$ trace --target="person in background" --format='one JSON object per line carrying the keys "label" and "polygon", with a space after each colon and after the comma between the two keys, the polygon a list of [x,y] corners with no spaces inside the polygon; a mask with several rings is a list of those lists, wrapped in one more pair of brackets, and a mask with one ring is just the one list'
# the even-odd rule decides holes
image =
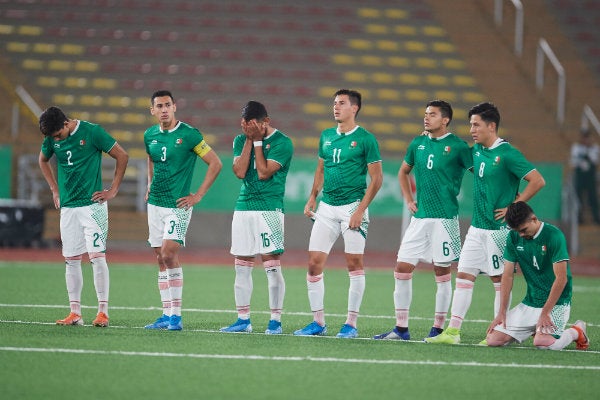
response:
{"label": "person in background", "polygon": [[592,135],[587,129],[581,132],[579,141],[573,144],[571,148],[570,162],[573,169],[573,175],[575,190],[578,199],[579,207],[578,219],[580,224],[584,223],[585,206],[586,202],[592,217],[595,224],[600,224],[600,216],[598,206],[597,184],[598,185],[596,172],[600,157],[600,146],[592,140]]}

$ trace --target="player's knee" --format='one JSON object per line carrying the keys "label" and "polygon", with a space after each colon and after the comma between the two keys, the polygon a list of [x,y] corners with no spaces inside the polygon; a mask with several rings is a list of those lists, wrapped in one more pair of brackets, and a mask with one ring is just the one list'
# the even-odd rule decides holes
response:
{"label": "player's knee", "polygon": [[534,336],[533,344],[538,348],[543,349],[548,349],[556,340],[553,336],[545,334],[541,334],[539,333]]}

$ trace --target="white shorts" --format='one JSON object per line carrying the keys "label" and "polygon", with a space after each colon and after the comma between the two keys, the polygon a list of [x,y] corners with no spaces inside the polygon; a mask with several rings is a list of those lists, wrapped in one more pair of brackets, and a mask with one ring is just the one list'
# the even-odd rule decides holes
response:
{"label": "white shorts", "polygon": [[62,245],[62,253],[64,257],[71,257],[80,255],[86,253],[105,252],[108,229],[108,207],[106,202],[101,204],[97,203],[87,206],[68,208],[61,208],[60,213],[60,230]]}
{"label": "white shorts", "polygon": [[350,204],[339,206],[332,206],[321,201],[315,215],[315,222],[312,228],[309,244],[309,251],[319,251],[329,254],[330,250],[340,234],[344,237],[345,253],[352,254],[363,254],[366,242],[369,222],[368,209],[364,213],[360,228],[356,230],[349,229],[349,221],[351,216],[356,209],[359,203],[358,201]]}
{"label": "white shorts", "polygon": [[[520,343],[532,336],[536,331],[536,326],[541,314],[542,308],[534,308],[521,303],[507,312],[506,319],[506,329],[499,325],[493,329],[504,333],[512,337]],[[570,305],[555,305],[550,313],[551,319],[556,328],[551,334],[559,337],[563,333],[570,316]]]}
{"label": "white shorts", "polygon": [[231,238],[232,242],[230,251],[232,255],[239,256],[254,256],[258,254],[280,254],[284,252],[284,214],[279,211],[234,211],[231,229]]}
{"label": "white shorts", "polygon": [[458,218],[449,219],[433,218],[418,218],[412,217],[409,225],[406,230],[399,249],[397,257],[397,262],[405,262],[416,266],[420,261],[442,266],[450,266],[450,263],[457,260],[460,254],[461,247],[460,228]]}
{"label": "white shorts", "polygon": [[185,247],[185,238],[192,214],[192,209],[174,208],[167,208],[154,205],[148,203],[148,217],[149,235],[148,242],[151,247],[161,247],[164,240],[173,240]]}
{"label": "white shorts", "polygon": [[464,272],[476,276],[481,272],[491,276],[502,275],[504,268],[503,254],[505,247],[509,229],[505,228],[498,230],[486,230],[470,226],[463,245],[458,265],[458,272]]}

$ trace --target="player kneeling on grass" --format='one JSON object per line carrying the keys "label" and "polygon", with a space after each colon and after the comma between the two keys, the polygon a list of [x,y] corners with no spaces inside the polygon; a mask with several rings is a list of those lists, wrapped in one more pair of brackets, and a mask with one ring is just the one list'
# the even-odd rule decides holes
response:
{"label": "player kneeling on grass", "polygon": [[[585,350],[590,346],[586,331],[586,322],[578,321],[569,329],[564,329],[569,317],[572,292],[572,280],[565,237],[557,227],[539,220],[529,205],[524,202],[517,202],[509,205],[505,217],[507,224],[512,229],[508,236],[504,257],[505,266],[501,282],[501,305],[498,314],[489,327],[487,333],[487,345],[494,347],[507,345],[515,341],[522,342],[534,334],[534,345],[541,349],[561,350],[574,341],[578,350]],[[513,286],[514,268],[518,262],[527,284],[526,295],[520,304],[507,312],[510,294]]]}

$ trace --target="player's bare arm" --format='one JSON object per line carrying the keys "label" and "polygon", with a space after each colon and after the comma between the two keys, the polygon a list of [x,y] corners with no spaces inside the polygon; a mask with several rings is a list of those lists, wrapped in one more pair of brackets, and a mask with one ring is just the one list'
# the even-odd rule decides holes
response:
{"label": "player's bare arm", "polygon": [[413,214],[417,212],[418,208],[417,206],[417,202],[415,201],[410,183],[410,179],[409,175],[413,167],[403,161],[398,173],[398,178],[402,194],[405,202],[408,208]]}
{"label": "player's bare arm", "polygon": [[317,167],[315,173],[313,183],[309,197],[307,202],[304,208],[304,215],[312,219],[316,210],[316,201],[317,197],[323,186],[324,178],[324,164],[323,159],[319,158]]}
{"label": "player's bare arm", "polygon": [[50,188],[52,195],[55,208],[58,209],[60,208],[60,195],[57,182],[55,178],[51,167],[50,166],[48,157],[47,159],[41,151],[40,153],[38,161],[41,170],[43,175]]}
{"label": "player's bare arm", "polygon": [[545,303],[536,327],[536,331],[549,334],[553,334],[555,327],[550,315],[552,310],[556,304],[567,283],[567,261],[562,261],[553,264],[555,279],[552,285],[548,298]]}
{"label": "player's bare arm", "polygon": [[110,188],[106,190],[94,192],[91,199],[92,201],[102,203],[115,197],[118,192],[121,183],[127,166],[129,157],[126,151],[116,142],[112,149],[107,153],[116,160],[115,170]]}
{"label": "player's bare arm", "polygon": [[[545,186],[545,181],[542,175],[536,170],[531,170],[523,179],[528,182],[523,192],[517,195],[514,201],[522,201],[526,202],[533,198],[535,194]],[[503,219],[506,213],[506,207],[498,209],[494,210],[495,219],[499,220]]]}
{"label": "player's bare arm", "polygon": [[368,173],[370,177],[370,182],[362,199],[357,208],[351,217],[349,223],[349,229],[359,229],[361,225],[363,216],[365,211],[381,187],[383,182],[382,163],[380,162],[376,162],[368,164]]}
{"label": "player's bare arm", "polygon": [[510,306],[509,302],[514,280],[514,275],[515,263],[506,261],[504,263],[504,271],[502,275],[501,282],[501,291],[500,306],[498,314],[489,326],[486,333],[490,334],[496,326],[500,325],[504,328],[506,328],[506,312]]}
{"label": "player's bare arm", "polygon": [[195,193],[189,195],[178,199],[176,203],[178,208],[183,208],[188,209],[192,207],[200,201],[208,191],[216,179],[222,168],[222,163],[215,151],[211,149],[208,153],[201,157],[202,159],[208,166],[203,182]]}

